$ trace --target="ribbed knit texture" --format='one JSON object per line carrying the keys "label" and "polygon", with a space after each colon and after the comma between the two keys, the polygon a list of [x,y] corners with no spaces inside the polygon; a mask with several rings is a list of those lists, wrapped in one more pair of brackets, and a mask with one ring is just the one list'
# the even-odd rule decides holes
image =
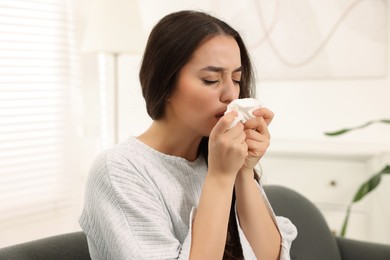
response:
{"label": "ribbed knit texture", "polygon": [[[88,239],[89,248],[92,259],[108,259],[112,260],[137,259],[188,259],[191,245],[191,224],[194,217],[199,200],[207,170],[205,159],[201,156],[191,163],[184,158],[172,156],[158,152],[131,136],[128,140],[100,154],[93,164],[87,184],[84,207],[80,219],[80,224]],[[289,259],[289,250],[292,240],[297,236],[296,228],[288,219],[276,217],[276,221],[282,236],[282,260]],[[240,237],[245,259],[256,259],[249,244],[239,226]]]}

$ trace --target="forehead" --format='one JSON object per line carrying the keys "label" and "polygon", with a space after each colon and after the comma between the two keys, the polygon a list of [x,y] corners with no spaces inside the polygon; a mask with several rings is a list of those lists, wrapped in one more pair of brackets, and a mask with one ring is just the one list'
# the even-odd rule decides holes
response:
{"label": "forehead", "polygon": [[208,65],[215,66],[230,68],[236,68],[241,66],[241,62],[240,51],[239,47],[236,41],[233,37],[224,35],[218,35],[207,39],[203,41],[195,51],[192,56],[189,62],[191,65],[198,66],[204,66]]}

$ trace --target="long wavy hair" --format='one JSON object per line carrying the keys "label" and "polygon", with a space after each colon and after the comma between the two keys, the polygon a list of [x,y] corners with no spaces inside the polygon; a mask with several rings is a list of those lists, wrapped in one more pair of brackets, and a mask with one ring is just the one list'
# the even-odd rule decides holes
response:
{"label": "long wavy hair", "polygon": [[[222,20],[203,12],[186,10],[172,13],[162,18],[154,27],[150,33],[142,61],[139,76],[143,96],[146,102],[146,108],[149,115],[153,120],[161,119],[164,115],[166,102],[175,89],[176,84],[180,70],[191,58],[194,52],[204,39],[220,35],[227,35],[233,37],[236,41],[240,50],[242,71],[239,98],[255,97],[254,79],[254,75],[252,66],[248,52],[242,39],[238,32]],[[233,191],[233,197],[229,220],[227,238],[223,259],[243,259],[243,253],[240,244],[234,209],[235,201],[235,194]],[[198,151],[207,160],[208,158],[208,136],[202,138]]]}

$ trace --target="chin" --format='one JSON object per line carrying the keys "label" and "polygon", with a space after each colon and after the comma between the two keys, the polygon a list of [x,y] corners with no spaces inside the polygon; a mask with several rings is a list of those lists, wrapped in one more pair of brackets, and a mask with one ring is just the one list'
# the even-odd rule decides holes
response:
{"label": "chin", "polygon": [[199,129],[198,133],[203,137],[209,137],[211,132],[217,123],[219,119],[211,121],[206,122],[208,123],[207,124],[203,124],[204,126],[204,127]]}
{"label": "chin", "polygon": [[208,129],[203,132],[203,136],[208,137],[209,137],[211,132],[215,125],[216,124],[213,125]]}

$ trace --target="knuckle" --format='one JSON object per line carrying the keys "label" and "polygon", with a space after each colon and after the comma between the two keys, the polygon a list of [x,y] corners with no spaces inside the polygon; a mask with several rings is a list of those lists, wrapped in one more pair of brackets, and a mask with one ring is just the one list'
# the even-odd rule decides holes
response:
{"label": "knuckle", "polygon": [[265,153],[268,148],[270,144],[268,141],[265,141],[261,147],[260,147],[259,151],[263,154]]}
{"label": "knuckle", "polygon": [[221,122],[226,125],[231,123],[234,118],[231,114],[227,114],[229,115],[223,116],[220,120]]}
{"label": "knuckle", "polygon": [[271,118],[273,118],[275,114],[273,111],[269,110],[270,119]]}
{"label": "knuckle", "polygon": [[217,142],[220,146],[224,148],[225,147],[229,144],[228,143],[225,139],[226,138],[218,138]]}

